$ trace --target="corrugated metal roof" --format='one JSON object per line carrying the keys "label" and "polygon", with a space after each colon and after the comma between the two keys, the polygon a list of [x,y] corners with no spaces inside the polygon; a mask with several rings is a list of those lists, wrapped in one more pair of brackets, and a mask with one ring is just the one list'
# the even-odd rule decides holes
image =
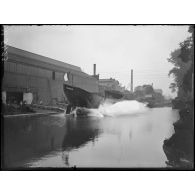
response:
{"label": "corrugated metal roof", "polygon": [[13,53],[13,54],[29,58],[40,61],[51,64],[65,68],[72,69],[77,71],[81,71],[81,68],[77,66],[66,63],[56,60],[40,55],[30,52],[17,48],[13,47],[8,45],[8,50],[7,48],[8,53]]}
{"label": "corrugated metal roof", "polygon": [[87,77],[95,80],[95,78],[83,72],[82,71],[80,67],[66,63],[56,60],[43,56],[29,52],[24,50],[7,45],[8,58],[8,62],[9,60],[11,61],[22,62],[27,65],[29,65],[36,66],[41,68],[48,69],[55,71],[66,72],[71,72],[77,75],[79,75],[83,77]]}

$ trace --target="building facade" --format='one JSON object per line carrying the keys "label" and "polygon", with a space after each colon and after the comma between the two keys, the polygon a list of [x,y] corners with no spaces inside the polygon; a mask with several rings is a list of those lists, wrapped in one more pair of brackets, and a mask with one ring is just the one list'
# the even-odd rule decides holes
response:
{"label": "building facade", "polygon": [[104,88],[104,90],[113,90],[123,92],[125,91],[125,87],[122,87],[119,82],[119,81],[116,80],[112,78],[108,79],[99,79],[99,84],[100,88]]}
{"label": "building facade", "polygon": [[51,105],[59,103],[66,103],[66,98],[63,89],[63,83],[64,83],[85,89],[86,88],[92,92],[98,92],[98,81],[93,77],[81,71],[80,67],[72,65],[39,55],[16,48],[9,46],[7,48],[7,59],[4,63],[4,71],[2,87],[2,96],[5,102],[7,103],[15,101],[17,102],[22,101],[31,94],[32,102],[36,104]]}
{"label": "building facade", "polygon": [[164,101],[164,98],[162,89],[154,89],[152,85],[142,85],[144,86],[139,86],[135,87],[134,94],[137,100],[141,100],[152,99],[157,103],[160,103]]}

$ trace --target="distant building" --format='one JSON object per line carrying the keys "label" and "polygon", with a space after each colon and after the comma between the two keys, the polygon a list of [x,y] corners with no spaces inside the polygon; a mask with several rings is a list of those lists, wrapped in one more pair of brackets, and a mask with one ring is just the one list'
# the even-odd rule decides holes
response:
{"label": "distant building", "polygon": [[135,87],[134,92],[135,97],[139,99],[140,98],[151,98],[154,92],[152,85],[142,85],[144,86],[139,86]]}
{"label": "distant building", "polygon": [[48,105],[52,105],[61,102],[63,103],[67,100],[63,91],[63,83],[64,83],[85,89],[86,88],[92,92],[98,92],[98,83],[97,79],[81,71],[80,67],[76,66],[46,57],[22,50],[14,47],[8,46],[7,51],[7,61],[4,62],[4,71],[2,87],[2,95],[5,103],[16,101],[14,102],[19,102],[28,99],[32,99],[32,103]]}
{"label": "distant building", "polygon": [[134,100],[135,98],[134,93],[132,91],[126,90],[122,93],[124,93],[124,98],[128,100]]}
{"label": "distant building", "polygon": [[163,94],[163,93],[162,89],[154,89],[154,92],[157,93]]}
{"label": "distant building", "polygon": [[109,78],[111,79],[99,79],[99,84],[100,88],[104,89],[105,90],[113,90],[123,92],[125,91],[125,87],[122,87],[119,82],[120,81],[115,80],[117,79]]}
{"label": "distant building", "polygon": [[138,86],[134,88],[134,92],[139,91],[143,91],[143,86]]}
{"label": "distant building", "polygon": [[138,100],[149,100],[149,99],[156,102],[156,103],[160,103],[164,101],[164,98],[162,89],[153,89],[153,85],[142,85],[144,86],[139,86],[135,87],[134,94],[135,98]]}

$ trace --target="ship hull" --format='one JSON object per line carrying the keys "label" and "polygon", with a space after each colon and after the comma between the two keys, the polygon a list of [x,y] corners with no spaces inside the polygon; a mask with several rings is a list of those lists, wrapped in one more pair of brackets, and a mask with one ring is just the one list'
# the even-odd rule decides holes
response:
{"label": "ship hull", "polygon": [[70,106],[74,108],[75,107],[80,107],[93,108],[97,108],[104,99],[104,97],[100,96],[101,95],[95,93],[91,93],[87,91],[80,88],[75,87],[64,84],[63,89],[64,87],[64,92],[68,100]]}
{"label": "ship hull", "polygon": [[122,99],[124,96],[124,94],[118,91],[110,90],[111,91],[105,90],[105,98],[110,99]]}

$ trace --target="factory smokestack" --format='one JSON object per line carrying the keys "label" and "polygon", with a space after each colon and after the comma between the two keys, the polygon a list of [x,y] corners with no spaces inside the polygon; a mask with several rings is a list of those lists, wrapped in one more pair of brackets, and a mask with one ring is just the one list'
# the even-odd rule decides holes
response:
{"label": "factory smokestack", "polygon": [[93,68],[94,74],[95,77],[96,73],[96,64],[94,64],[94,70]]}
{"label": "factory smokestack", "polygon": [[133,69],[131,69],[131,92],[133,92]]}

